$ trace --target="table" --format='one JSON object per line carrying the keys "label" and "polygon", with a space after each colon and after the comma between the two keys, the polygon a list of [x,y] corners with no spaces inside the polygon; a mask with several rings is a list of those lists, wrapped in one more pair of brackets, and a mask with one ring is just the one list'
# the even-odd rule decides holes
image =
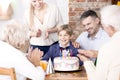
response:
{"label": "table", "polygon": [[83,69],[77,71],[67,72],[56,72],[47,76],[46,76],[45,80],[88,80],[87,77],[85,70],[82,66],[81,68]]}

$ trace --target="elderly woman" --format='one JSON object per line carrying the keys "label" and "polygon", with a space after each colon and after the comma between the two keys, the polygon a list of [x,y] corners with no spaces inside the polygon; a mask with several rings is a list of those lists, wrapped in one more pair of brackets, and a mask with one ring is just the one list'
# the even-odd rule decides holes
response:
{"label": "elderly woman", "polygon": [[[22,46],[20,45],[24,45],[25,41],[27,41],[26,34],[26,32],[21,25],[13,21],[13,22],[8,23],[4,28],[2,31],[3,34],[1,39],[0,42],[0,67],[11,68],[12,66],[15,70],[15,72],[17,76],[17,80],[25,80],[26,78],[27,77],[33,80],[44,80],[44,73],[43,69],[39,66],[39,62],[41,57],[43,54],[43,52],[37,49],[37,48],[33,50],[31,48],[28,54],[28,56],[24,56],[22,51],[17,50]],[[0,80],[9,80],[11,79],[7,76],[0,76]]]}
{"label": "elderly woman", "polygon": [[111,40],[103,46],[102,47],[99,51],[98,54],[97,64],[96,67],[94,66],[93,62],[88,59],[88,58],[83,55],[81,55],[79,54],[80,59],[84,61],[84,66],[86,70],[88,76],[88,80],[120,80],[120,7],[116,5],[110,5],[108,6],[104,6],[106,7],[102,8],[100,12],[101,16],[101,21],[104,29],[108,34],[111,38]]}

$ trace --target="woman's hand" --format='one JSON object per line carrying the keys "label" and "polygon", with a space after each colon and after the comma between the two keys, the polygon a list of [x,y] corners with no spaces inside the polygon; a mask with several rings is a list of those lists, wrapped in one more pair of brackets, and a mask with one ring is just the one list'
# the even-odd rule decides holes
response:
{"label": "woman's hand", "polygon": [[45,35],[45,39],[47,39],[48,38],[50,33],[54,33],[57,32],[58,28],[54,27],[56,28],[51,28],[47,29]]}
{"label": "woman's hand", "polygon": [[47,39],[48,38],[50,33],[49,33],[48,29],[45,34],[45,39]]}
{"label": "woman's hand", "polygon": [[42,33],[40,29],[36,30],[38,31],[30,31],[30,37],[40,37]]}
{"label": "woman's hand", "polygon": [[40,37],[42,32],[41,31],[39,28],[36,34],[36,37]]}
{"label": "woman's hand", "polygon": [[83,50],[79,49],[78,52],[81,54],[86,56],[90,58],[97,58],[98,52],[99,51],[93,50]]}
{"label": "woman's hand", "polygon": [[32,50],[32,48],[30,48],[28,52],[27,59],[28,57],[28,59],[33,65],[38,66],[40,65],[40,61],[43,55],[43,51],[41,51],[37,48],[36,48]]}
{"label": "woman's hand", "polygon": [[80,60],[84,62],[85,61],[89,61],[90,60],[87,56],[80,54],[76,55],[80,58]]}

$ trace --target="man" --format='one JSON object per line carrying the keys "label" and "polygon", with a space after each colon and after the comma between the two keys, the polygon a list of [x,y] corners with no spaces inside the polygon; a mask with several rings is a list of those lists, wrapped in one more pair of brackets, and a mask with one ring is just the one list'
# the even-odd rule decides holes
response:
{"label": "man", "polygon": [[120,80],[120,7],[116,5],[110,5],[108,6],[104,6],[106,7],[102,8],[100,12],[101,16],[101,22],[103,26],[104,29],[111,38],[110,41],[103,46],[102,47],[98,52],[97,64],[96,67],[94,66],[93,62],[89,60],[86,56],[79,54],[80,59],[83,61],[84,61],[84,66],[86,70],[88,76],[88,80]]}
{"label": "man", "polygon": [[108,40],[109,42],[109,37],[106,32],[102,29],[100,22],[100,20],[96,12],[92,10],[87,10],[89,11],[85,11],[81,16],[80,19],[82,24],[86,31],[81,34],[76,40],[76,42],[80,43],[81,50],[79,50],[80,53],[88,57],[93,59],[93,62],[94,60],[97,56],[98,51],[102,45],[106,43]]}
{"label": "man", "polygon": [[[13,22],[8,23],[4,28],[2,31],[3,35],[3,36],[0,41],[0,67],[8,68],[12,68],[11,67],[15,69],[15,73],[16,73],[17,80],[25,80],[26,77],[31,79],[34,80],[44,80],[44,76],[45,76],[43,69],[39,66],[40,64],[39,65],[40,61],[41,56],[42,58],[43,52],[37,49],[37,48],[34,50],[30,49],[27,56],[25,56],[21,51],[17,50],[20,49],[23,44],[24,46],[25,41],[27,40],[26,33],[21,25],[13,21]],[[9,76],[2,76],[1,74],[0,79],[1,80],[11,80]]]}

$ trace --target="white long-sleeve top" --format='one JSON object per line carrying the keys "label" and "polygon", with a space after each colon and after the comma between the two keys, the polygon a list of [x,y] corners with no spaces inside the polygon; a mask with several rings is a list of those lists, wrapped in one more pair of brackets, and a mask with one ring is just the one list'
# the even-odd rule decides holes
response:
{"label": "white long-sleeve top", "polygon": [[[24,56],[22,52],[13,47],[7,43],[0,41],[0,67],[11,68],[11,67],[15,68],[15,72],[17,77],[17,80],[24,80],[25,78],[26,77],[27,77],[33,80],[44,80],[44,79],[45,74],[42,68],[40,67],[36,67]],[[1,76],[0,74],[0,80],[11,80],[9,76]]]}
{"label": "white long-sleeve top", "polygon": [[111,42],[109,42],[102,47],[99,51],[97,62],[96,68],[94,65],[92,61],[86,61],[84,62],[84,66],[86,70],[88,76],[88,80],[120,80],[120,32],[116,32],[112,37],[110,41]]}
{"label": "white long-sleeve top", "polygon": [[[36,31],[39,29],[43,32],[42,33],[40,37],[31,37],[30,40],[30,44],[35,45],[44,46],[48,46],[52,44],[53,43],[58,40],[57,32],[53,33],[50,33],[48,38],[46,40],[45,38],[46,30],[52,28],[58,27],[63,24],[63,20],[58,8],[57,7],[57,6],[49,4],[48,5],[48,9],[46,11],[43,22],[42,24],[37,17],[33,15],[33,19],[34,23],[32,27],[33,30]],[[29,13],[30,15],[29,11],[26,11],[25,14],[25,25],[26,23],[28,28],[30,26],[29,23],[30,23],[29,20]]]}

